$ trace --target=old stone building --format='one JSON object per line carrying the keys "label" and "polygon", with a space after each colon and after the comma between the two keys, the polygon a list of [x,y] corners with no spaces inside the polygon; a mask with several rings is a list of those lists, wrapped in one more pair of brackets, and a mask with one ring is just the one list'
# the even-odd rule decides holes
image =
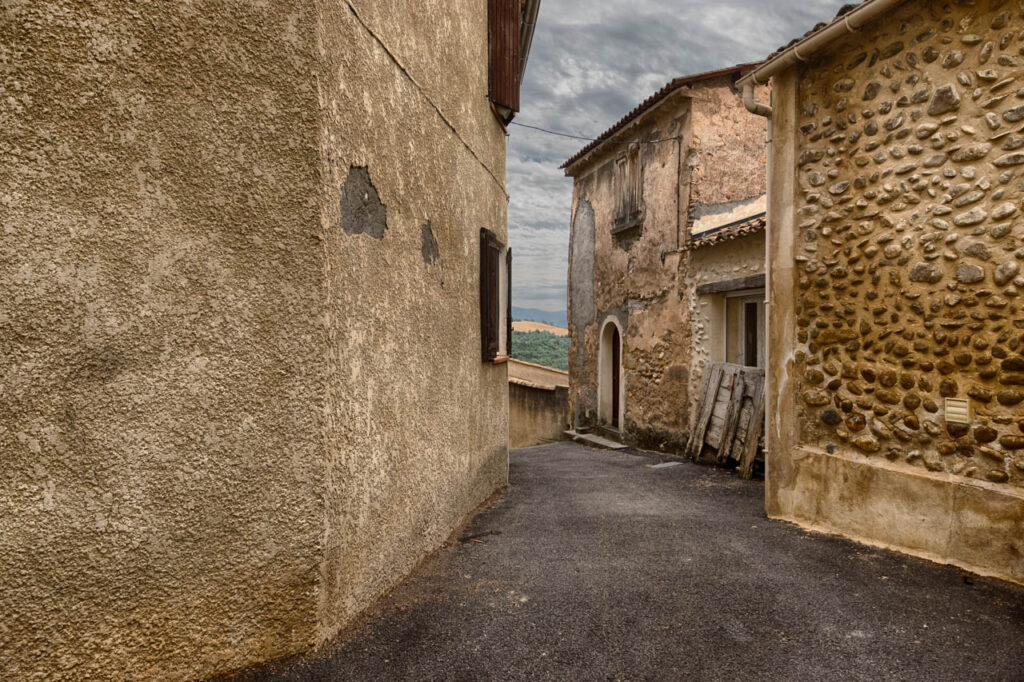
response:
{"label": "old stone building", "polygon": [[[769,211],[770,365],[767,506],[769,515],[1024,583],[1024,283],[1024,230],[1020,222],[1024,187],[1024,6],[1001,0],[954,2],[869,0],[776,54],[742,81],[749,109],[771,119]],[[770,107],[752,91],[771,78],[774,97]]]}
{"label": "old stone building", "polygon": [[5,469],[0,491],[0,676],[4,679],[194,679],[307,649],[330,638],[437,546],[507,479],[507,370],[500,358],[506,212],[504,121],[514,112],[538,2],[458,0],[312,0],[216,3],[40,0],[0,8],[0,200],[4,248],[0,257],[0,445]]}
{"label": "old stone building", "polygon": [[751,358],[760,363],[756,345],[763,314],[765,152],[763,125],[747,115],[735,82],[752,68],[750,64],[673,80],[563,165],[566,174],[574,178],[569,271],[570,383],[570,420],[577,431],[599,427],[604,434],[634,445],[676,451],[684,450],[704,371],[708,363],[744,359],[742,322],[746,304],[753,302]]}

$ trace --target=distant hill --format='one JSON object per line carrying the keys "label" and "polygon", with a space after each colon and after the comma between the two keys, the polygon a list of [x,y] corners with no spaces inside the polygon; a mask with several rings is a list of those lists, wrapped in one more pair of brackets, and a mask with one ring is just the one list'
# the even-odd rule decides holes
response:
{"label": "distant hill", "polygon": [[550,311],[512,306],[512,311],[513,319],[518,320],[524,320],[548,323],[556,327],[567,328],[567,315],[565,311]]}
{"label": "distant hill", "polygon": [[514,331],[513,335],[511,356],[516,359],[544,366],[562,370],[568,370],[568,363],[570,340],[569,336],[561,336],[545,331]]}
{"label": "distant hill", "polygon": [[550,333],[559,336],[568,336],[569,332],[567,329],[541,322],[517,320],[513,322],[513,331],[518,332],[524,332],[541,331]]}

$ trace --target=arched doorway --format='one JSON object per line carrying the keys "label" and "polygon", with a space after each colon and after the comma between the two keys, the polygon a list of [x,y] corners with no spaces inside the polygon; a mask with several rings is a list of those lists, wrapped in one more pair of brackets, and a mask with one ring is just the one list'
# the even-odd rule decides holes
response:
{"label": "arched doorway", "polygon": [[599,417],[603,423],[615,429],[621,429],[624,406],[624,396],[622,376],[622,334],[616,320],[610,319],[604,325],[600,338],[598,376],[599,406]]}

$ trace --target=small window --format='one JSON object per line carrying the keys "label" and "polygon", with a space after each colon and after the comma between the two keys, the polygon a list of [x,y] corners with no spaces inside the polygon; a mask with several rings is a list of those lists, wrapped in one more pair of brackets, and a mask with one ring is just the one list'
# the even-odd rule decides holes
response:
{"label": "small window", "polygon": [[511,278],[512,256],[511,250],[500,243],[494,233],[482,228],[480,238],[480,298],[482,361],[487,362],[501,361],[507,358],[511,350],[512,327],[511,312]]}
{"label": "small window", "polygon": [[639,223],[642,216],[642,187],[640,147],[635,144],[630,146],[626,154],[616,160],[616,213],[615,228],[620,229],[627,229]]}
{"label": "small window", "polygon": [[726,300],[726,318],[725,322],[726,342],[726,361],[748,367],[765,368],[765,320],[764,293],[729,296]]}

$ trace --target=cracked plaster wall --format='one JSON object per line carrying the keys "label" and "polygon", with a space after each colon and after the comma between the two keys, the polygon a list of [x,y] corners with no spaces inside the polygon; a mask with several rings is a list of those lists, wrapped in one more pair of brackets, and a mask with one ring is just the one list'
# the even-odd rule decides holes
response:
{"label": "cracked plaster wall", "polygon": [[[693,103],[694,138],[690,146],[689,164],[692,168],[691,218],[725,212],[766,192],[766,130],[764,120],[750,116],[734,87],[707,88]],[[765,264],[765,237],[761,233],[694,250],[690,254],[687,300],[690,310],[692,344],[689,377],[689,418],[694,420],[701,399],[700,392],[705,370],[709,362],[724,362],[725,339],[715,335],[712,330],[719,325],[710,297],[697,295],[696,290],[700,285],[763,273]],[[758,88],[757,96],[760,101],[769,101],[769,88]],[[716,349],[721,349],[721,357],[712,357]]]}
{"label": "cracked plaster wall", "polygon": [[[674,252],[678,224],[677,181],[679,164],[678,145],[674,140],[641,146],[644,214],[642,226],[618,237],[612,234],[615,206],[613,167],[619,145],[602,147],[599,157],[582,168],[574,186],[574,214],[570,271],[570,414],[579,426],[596,426],[598,419],[597,357],[601,327],[609,317],[615,316],[623,327],[623,370],[626,394],[623,436],[631,442],[664,441],[685,429],[686,376],[673,359],[684,358],[689,329],[683,317],[677,272],[681,258]],[[674,105],[665,105],[659,113],[649,115],[631,129],[630,139],[658,139],[684,134],[688,102],[682,98]]]}

